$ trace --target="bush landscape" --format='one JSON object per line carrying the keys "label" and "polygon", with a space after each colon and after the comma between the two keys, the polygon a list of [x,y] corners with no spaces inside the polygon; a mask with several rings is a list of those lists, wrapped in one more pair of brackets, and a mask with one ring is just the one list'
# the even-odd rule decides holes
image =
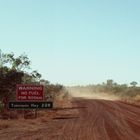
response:
{"label": "bush landscape", "polygon": [[[17,57],[16,57],[14,53],[7,53],[9,54],[2,53],[0,59],[0,126],[1,136],[7,139],[19,139],[19,137],[23,139],[29,138],[34,139],[44,139],[51,134],[50,129],[54,131],[58,127],[61,131],[65,128],[62,124],[61,119],[66,124],[70,123],[70,128],[72,128],[71,123],[73,120],[75,125],[75,120],[80,118],[79,114],[80,110],[83,111],[86,109],[89,109],[89,113],[97,114],[99,113],[96,108],[96,104],[91,109],[90,106],[95,104],[88,104],[91,105],[87,108],[87,106],[83,106],[83,103],[78,105],[73,103],[72,97],[78,97],[93,99],[93,103],[97,101],[98,98],[97,106],[101,107],[102,103],[99,103],[107,99],[107,105],[109,100],[117,100],[127,103],[136,104],[140,104],[140,87],[137,86],[138,83],[134,81],[129,84],[131,85],[123,84],[119,84],[115,82],[111,79],[105,83],[94,85],[95,84],[84,86],[78,86],[64,87],[63,85],[50,83],[48,80],[42,78],[41,74],[36,70],[31,71],[31,62],[27,55],[23,54]],[[6,107],[3,103],[3,98],[7,98],[8,101],[15,100],[16,90],[16,84],[25,84],[44,85],[45,97],[45,101],[53,101],[53,109],[45,110],[11,110]],[[81,100],[82,102],[88,100]],[[70,119],[71,121],[65,121]],[[53,133],[52,137],[55,135]],[[83,117],[87,116],[87,114]]]}
{"label": "bush landscape", "polygon": [[[16,85],[19,84],[29,84],[40,85],[40,84],[44,85],[45,99],[47,101],[53,101],[54,103],[54,107],[59,107],[63,104],[58,103],[61,101],[62,103],[62,100],[66,100],[68,96],[68,93],[64,86],[59,84],[53,84],[51,83],[47,80],[40,78],[42,77],[40,73],[39,72],[35,70],[31,71],[31,62],[26,54],[23,54],[17,57],[16,57],[14,53],[1,53],[0,60],[0,114],[1,118],[5,119],[12,118],[18,118],[23,111],[11,111],[7,109],[5,112],[4,106],[2,103],[3,98],[5,98],[6,97],[8,101],[13,100],[15,100],[16,92]],[[26,111],[27,113],[25,114],[32,114],[32,111]]]}
{"label": "bush landscape", "polygon": [[[129,86],[126,84],[119,84],[110,79],[105,83],[94,85],[81,86],[65,87],[63,85],[50,83],[48,80],[40,78],[42,77],[40,73],[36,70],[31,71],[31,62],[26,54],[21,54],[20,56],[16,57],[14,53],[1,53],[0,60],[0,110],[1,118],[5,118],[3,119],[9,118],[9,114],[10,114],[10,118],[18,118],[19,114],[24,111],[16,111],[16,114],[14,111],[6,112],[3,111],[4,105],[2,104],[2,100],[5,96],[9,100],[13,100],[15,99],[16,91],[16,85],[19,84],[33,84],[38,85],[43,84],[45,89],[45,99],[46,101],[50,100],[54,102],[54,107],[58,107],[67,106],[67,104],[70,104],[70,96],[73,91],[73,95],[77,93],[77,92],[82,95],[83,93],[88,95],[88,94],[93,95],[98,98],[100,95],[103,99],[105,95],[113,97],[117,97],[118,100],[120,100],[131,103],[135,104],[139,104],[140,102],[140,87],[137,86],[138,83],[134,81],[131,82]],[[27,111],[28,113],[26,114],[32,114],[32,111]]]}
{"label": "bush landscape", "polygon": [[107,96],[109,97],[111,96],[112,97],[116,97],[116,99],[127,102],[135,104],[140,104],[140,87],[136,85],[139,84],[135,81],[130,82],[130,85],[124,84],[119,84],[115,82],[111,79],[110,79],[106,81],[106,83],[99,84],[95,85],[79,86],[68,87],[69,92],[73,93],[74,91],[75,93],[78,92],[79,94],[86,93],[92,95],[102,96],[103,99],[105,94]]}

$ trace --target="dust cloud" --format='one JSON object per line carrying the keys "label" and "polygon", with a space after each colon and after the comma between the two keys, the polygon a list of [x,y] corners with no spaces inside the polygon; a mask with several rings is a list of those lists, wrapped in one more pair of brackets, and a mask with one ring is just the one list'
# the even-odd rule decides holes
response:
{"label": "dust cloud", "polygon": [[99,92],[94,92],[87,89],[72,88],[67,88],[68,91],[71,97],[77,98],[92,99],[96,99],[111,100],[119,100],[119,97],[118,97],[114,95],[110,95],[109,93]]}

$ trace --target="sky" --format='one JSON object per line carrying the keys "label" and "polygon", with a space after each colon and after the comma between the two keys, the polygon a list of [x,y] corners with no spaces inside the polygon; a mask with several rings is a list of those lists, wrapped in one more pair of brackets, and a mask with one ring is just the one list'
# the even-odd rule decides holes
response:
{"label": "sky", "polygon": [[108,79],[112,79],[119,83],[129,83],[132,81],[140,82],[140,7],[140,0],[51,0],[0,0],[0,49],[5,53],[14,52],[17,56],[25,52],[32,62],[31,66],[33,70],[37,70],[42,74],[42,78],[49,80],[52,83],[58,83],[66,85],[80,85],[95,84],[104,82]]}

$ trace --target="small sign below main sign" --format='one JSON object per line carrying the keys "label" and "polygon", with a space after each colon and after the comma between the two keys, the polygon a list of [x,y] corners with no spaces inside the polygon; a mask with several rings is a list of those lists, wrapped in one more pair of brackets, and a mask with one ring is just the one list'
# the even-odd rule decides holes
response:
{"label": "small sign below main sign", "polygon": [[40,101],[44,100],[44,86],[42,85],[17,85],[16,96],[16,100],[19,101]]}
{"label": "small sign below main sign", "polygon": [[49,109],[53,107],[53,103],[51,102],[21,102],[17,101],[19,102],[9,102],[9,106],[8,104],[9,109]]}

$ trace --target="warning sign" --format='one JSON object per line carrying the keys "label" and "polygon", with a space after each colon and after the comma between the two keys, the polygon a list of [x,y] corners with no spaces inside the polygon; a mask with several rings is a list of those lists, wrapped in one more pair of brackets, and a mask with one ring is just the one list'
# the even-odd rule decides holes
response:
{"label": "warning sign", "polygon": [[44,86],[42,85],[17,85],[16,92],[16,100],[19,101],[42,101],[44,98]]}

